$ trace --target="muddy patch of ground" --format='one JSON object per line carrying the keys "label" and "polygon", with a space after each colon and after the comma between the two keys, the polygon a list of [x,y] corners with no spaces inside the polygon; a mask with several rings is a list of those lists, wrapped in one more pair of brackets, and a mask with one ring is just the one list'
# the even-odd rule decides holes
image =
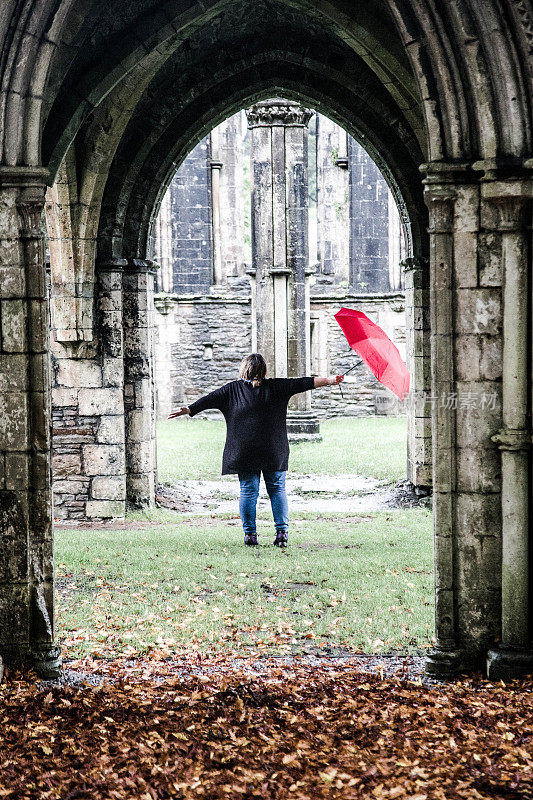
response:
{"label": "muddy patch of ground", "polygon": [[[429,500],[416,494],[407,482],[401,482],[394,486],[378,479],[355,475],[328,476],[290,475],[286,484],[290,507],[293,512],[333,513],[352,514],[409,508],[428,504]],[[239,493],[239,485],[236,479],[178,481],[175,486],[159,486],[157,496],[158,504],[166,508],[188,513],[208,513],[215,515],[235,512]],[[270,502],[262,484],[258,504],[258,512],[270,511]]]}

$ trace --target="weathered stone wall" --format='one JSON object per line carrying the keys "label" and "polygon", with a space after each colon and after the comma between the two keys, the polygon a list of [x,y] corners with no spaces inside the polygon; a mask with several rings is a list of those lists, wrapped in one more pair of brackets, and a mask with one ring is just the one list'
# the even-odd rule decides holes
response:
{"label": "weathered stone wall", "polygon": [[350,287],[353,292],[385,292],[390,289],[389,268],[389,235],[388,190],[387,185],[377,166],[367,153],[353,138],[349,137],[348,143],[349,195],[350,235]]}
{"label": "weathered stone wall", "polygon": [[96,304],[99,338],[92,342],[67,345],[56,341],[52,329],[52,389],[54,512],[56,519],[102,518],[125,515],[126,489],[123,340],[122,327],[122,265],[101,266],[99,273]]}
{"label": "weathered stone wall", "polygon": [[210,151],[209,137],[205,137],[196,146],[182,164],[173,181],[170,195],[173,250],[173,290],[179,292],[190,292],[207,291],[213,281],[211,182]]}
{"label": "weathered stone wall", "polygon": [[[161,352],[163,340],[171,327],[173,336],[169,359],[156,362],[156,381],[158,388],[158,414],[165,416],[170,406],[187,405],[206,393],[237,377],[240,363],[244,355],[251,351],[251,311],[249,294],[227,292],[218,296],[177,296],[165,298],[165,307],[160,299],[156,299],[156,352]],[[168,381],[169,367],[172,379]],[[160,309],[167,312],[162,314]]]}

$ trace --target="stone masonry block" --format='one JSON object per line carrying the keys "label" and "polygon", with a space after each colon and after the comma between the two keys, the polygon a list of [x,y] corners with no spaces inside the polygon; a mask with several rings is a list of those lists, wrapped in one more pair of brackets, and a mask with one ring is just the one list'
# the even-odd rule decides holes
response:
{"label": "stone masonry block", "polygon": [[52,472],[55,478],[68,478],[72,476],[78,476],[82,474],[82,465],[80,455],[72,453],[73,454],[57,454],[53,456],[52,463]]}
{"label": "stone masonry block", "polygon": [[128,413],[127,418],[128,442],[140,442],[149,440],[151,433],[151,416],[148,408],[148,413],[143,409],[135,409]]}
{"label": "stone masonry block", "polygon": [[155,485],[153,472],[147,474],[137,475],[135,474],[128,476],[128,500],[132,503],[142,505],[147,505],[153,502],[155,494]]}
{"label": "stone masonry block", "polygon": [[457,543],[464,543],[464,547],[472,545],[481,537],[491,537],[501,538],[501,497],[499,493],[488,494],[484,493],[472,493],[457,492],[456,499]]}
{"label": "stone masonry block", "polygon": [[481,286],[502,286],[502,248],[501,235],[498,233],[481,233],[479,236],[479,246],[478,250],[479,266],[479,281]]}
{"label": "stone masonry block", "polygon": [[461,288],[476,287],[478,282],[477,265],[477,238],[476,234],[465,232],[456,232],[454,236],[454,265],[455,283],[457,287]]}
{"label": "stone masonry block", "polygon": [[52,388],[52,404],[54,408],[60,408],[72,406],[77,406],[78,398],[78,392],[76,389],[58,388]]}
{"label": "stone masonry block", "polygon": [[80,389],[79,394],[79,412],[81,416],[91,416],[121,414],[123,409],[123,398],[122,391],[117,388],[106,388],[104,389]]}
{"label": "stone masonry block", "polygon": [[457,329],[458,333],[500,335],[502,327],[502,313],[501,292],[496,289],[459,289],[455,292],[457,309],[456,315],[457,321]]}
{"label": "stone masonry block", "polygon": [[91,500],[89,500],[86,505],[86,516],[89,518],[97,518],[108,519],[125,516],[125,501]]}
{"label": "stone masonry block", "polygon": [[457,335],[455,339],[455,366],[457,377],[461,380],[468,380],[475,381],[479,380],[480,376],[481,344],[481,337],[474,335]]}
{"label": "stone masonry block", "polygon": [[458,447],[456,452],[457,474],[457,486],[460,491],[469,492],[499,492],[501,488],[501,456],[498,449],[476,449],[472,447]]}
{"label": "stone masonry block", "polygon": [[83,481],[74,479],[69,480],[66,479],[62,480],[55,480],[53,484],[54,495],[65,494],[74,496],[80,494],[86,491],[87,483]]}
{"label": "stone masonry block", "polygon": [[479,212],[480,208],[479,195],[479,188],[475,185],[460,185],[456,187],[456,195],[454,211],[454,224],[455,232],[474,232],[478,230],[479,226]]}
{"label": "stone masonry block", "polygon": [[27,389],[27,359],[25,355],[13,354],[0,354],[0,392],[11,392]]}
{"label": "stone masonry block", "polygon": [[150,471],[154,468],[153,461],[153,445],[149,440],[142,442],[133,442],[127,447],[128,459],[128,469],[135,473],[145,473]]}
{"label": "stone masonry block", "polygon": [[456,385],[457,397],[457,409],[456,413],[458,441],[465,447],[486,447],[492,450],[496,446],[491,442],[491,438],[501,427],[501,384],[497,382],[464,382],[458,381]]}
{"label": "stone masonry block", "polygon": [[28,444],[28,433],[27,424],[28,420],[27,399],[27,395],[19,392],[6,393],[0,394],[0,442],[3,450],[26,451]]}
{"label": "stone masonry block", "polygon": [[452,536],[445,536],[435,535],[434,540],[435,566],[435,585],[437,589],[453,589],[453,549],[454,541]]}
{"label": "stone masonry block", "polygon": [[436,634],[439,639],[452,639],[454,634],[454,594],[453,590],[447,589],[436,589],[435,596],[435,608]]}
{"label": "stone masonry block", "polygon": [[102,371],[99,364],[94,359],[57,359],[55,366],[55,374],[56,384],[61,387],[78,388],[97,388],[102,387]]}
{"label": "stone masonry block", "polygon": [[124,421],[123,417],[117,416],[101,416],[97,434],[97,442],[104,444],[112,444],[123,445],[125,436],[124,429]]}
{"label": "stone masonry block", "polygon": [[25,304],[23,300],[3,300],[0,305],[1,332],[2,340],[2,349],[6,352],[24,352],[26,348],[26,323]]}
{"label": "stone masonry block", "polygon": [[484,380],[498,380],[502,378],[503,360],[503,342],[501,337],[486,336],[481,338],[480,376]]}
{"label": "stone masonry block", "polygon": [[47,305],[37,300],[29,300],[28,305],[30,320],[30,340],[29,344],[30,348],[33,352],[44,352],[47,350],[50,338]]}
{"label": "stone masonry block", "polygon": [[102,476],[93,478],[91,486],[91,498],[98,500],[125,500],[126,496],[126,475],[121,476],[105,477]]}
{"label": "stone masonry block", "polygon": [[5,458],[5,481],[6,489],[11,490],[23,489],[28,487],[28,480],[29,472],[28,457],[26,453],[6,453]]}
{"label": "stone masonry block", "polygon": [[[0,297],[9,298],[22,298],[25,293],[25,273],[19,266],[13,265],[9,265],[7,258],[0,258]],[[0,247],[3,245],[0,240]],[[18,248],[18,242],[15,246]]]}
{"label": "stone masonry block", "polygon": [[93,476],[122,475],[125,473],[125,463],[124,452],[121,447],[114,445],[99,445],[87,445],[83,446],[83,461],[85,474]]}
{"label": "stone masonry block", "polygon": [[103,382],[105,387],[122,387],[124,380],[124,363],[122,358],[105,358],[103,366]]}

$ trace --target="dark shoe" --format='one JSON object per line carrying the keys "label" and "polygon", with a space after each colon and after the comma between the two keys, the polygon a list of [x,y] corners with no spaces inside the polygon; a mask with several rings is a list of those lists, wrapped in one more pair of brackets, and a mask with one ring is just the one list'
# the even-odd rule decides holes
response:
{"label": "dark shoe", "polygon": [[273,544],[276,546],[283,548],[287,547],[288,537],[288,530],[280,530],[276,532],[276,538]]}
{"label": "dark shoe", "polygon": [[255,534],[245,534],[244,540],[244,544],[247,546],[257,546],[258,544],[257,535]]}

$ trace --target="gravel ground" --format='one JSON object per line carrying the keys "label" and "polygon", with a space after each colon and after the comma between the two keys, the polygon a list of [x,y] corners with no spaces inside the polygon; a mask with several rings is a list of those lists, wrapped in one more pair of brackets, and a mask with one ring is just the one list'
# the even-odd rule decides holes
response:
{"label": "gravel ground", "polygon": [[[212,664],[195,663],[188,660],[166,660],[160,664],[160,674],[156,663],[150,661],[150,679],[163,682],[168,679],[193,675],[209,677],[214,674],[238,672],[263,677],[267,681],[273,668],[286,668],[288,677],[294,665],[306,665],[311,673],[316,668],[338,671],[344,668],[351,671],[355,668],[359,672],[378,675],[382,678],[396,677],[428,686],[442,683],[426,676],[424,672],[424,656],[395,653],[375,655],[369,654],[352,654],[345,651],[332,649],[330,653],[326,655],[323,648],[319,653],[293,658],[285,656],[253,659],[229,658],[225,661],[218,660]],[[92,661],[91,670],[69,668],[69,662],[65,662],[63,671],[59,679],[39,682],[40,688],[63,685],[76,686],[94,686],[117,680],[122,670],[133,676],[139,676],[145,673],[146,662],[141,659],[128,659],[122,661],[119,669],[115,673],[105,667],[113,666],[113,662],[102,662],[102,670],[98,670],[98,661]]]}

